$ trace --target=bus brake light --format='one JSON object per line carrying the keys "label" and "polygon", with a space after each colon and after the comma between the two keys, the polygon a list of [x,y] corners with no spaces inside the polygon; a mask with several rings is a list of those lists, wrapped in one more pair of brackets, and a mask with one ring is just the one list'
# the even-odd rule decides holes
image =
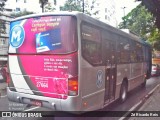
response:
{"label": "bus brake light", "polygon": [[73,77],[75,78],[69,78],[68,81],[68,95],[74,96],[78,94],[78,77]]}

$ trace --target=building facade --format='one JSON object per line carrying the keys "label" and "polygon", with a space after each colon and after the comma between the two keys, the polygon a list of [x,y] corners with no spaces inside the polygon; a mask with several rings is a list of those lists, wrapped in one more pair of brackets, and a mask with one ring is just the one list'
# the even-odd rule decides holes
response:
{"label": "building facade", "polygon": [[[41,13],[42,11],[42,10],[39,0],[7,0],[5,7],[6,12],[10,13],[13,12],[28,11],[28,12]],[[48,0],[49,4],[50,2],[52,6],[54,2],[54,1],[55,0]],[[54,7],[58,10],[59,10],[59,7],[57,7],[58,5]],[[57,0],[57,4],[58,4],[61,2]]]}
{"label": "building facade", "polygon": [[[116,18],[116,7],[115,0],[96,0],[96,2],[94,4],[94,9],[90,12],[92,13],[96,13],[94,12],[98,13],[95,15],[93,15],[91,16],[102,21],[112,26],[116,27],[117,23]],[[14,12],[25,11],[25,10],[31,12],[38,13],[42,12],[42,8],[40,6],[39,0],[8,0],[5,7],[6,8],[6,12],[12,12],[10,11]],[[58,1],[59,0],[57,0],[57,4],[55,7],[58,12],[59,10],[59,6],[63,4],[65,0]],[[53,6],[54,1],[55,0],[48,0]],[[93,1],[87,0],[84,1],[87,2],[91,2]]]}
{"label": "building facade", "polygon": [[38,13],[41,12],[41,8],[39,2],[39,0],[7,0],[5,7],[5,11],[6,10],[5,12],[9,12],[9,13],[14,12],[26,11]]}
{"label": "building facade", "polygon": [[95,15],[91,15],[94,17],[102,21],[103,21],[103,22],[115,27],[117,26],[116,15],[116,7],[115,0],[97,0],[95,4],[94,5],[94,11],[97,11],[97,14]]}
{"label": "building facade", "polygon": [[0,13],[0,21],[4,21],[2,22],[3,24],[0,33],[0,66],[7,62],[8,48],[9,34],[9,25],[12,18],[12,17],[6,14],[2,13]]}

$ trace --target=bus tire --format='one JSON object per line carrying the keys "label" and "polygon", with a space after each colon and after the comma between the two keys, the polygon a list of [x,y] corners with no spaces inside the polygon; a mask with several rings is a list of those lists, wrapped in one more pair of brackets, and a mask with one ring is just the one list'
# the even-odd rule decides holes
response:
{"label": "bus tire", "polygon": [[120,93],[120,102],[123,103],[127,98],[127,83],[125,82],[123,82],[121,86]]}

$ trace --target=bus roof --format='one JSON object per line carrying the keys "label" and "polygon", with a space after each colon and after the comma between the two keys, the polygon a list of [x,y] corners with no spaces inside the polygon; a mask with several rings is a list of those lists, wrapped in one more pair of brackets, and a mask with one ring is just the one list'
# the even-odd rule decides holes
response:
{"label": "bus roof", "polygon": [[131,39],[139,42],[143,44],[148,45],[148,43],[147,43],[138,36],[131,34],[125,32],[119,29],[105,23],[92,17],[77,11],[71,11],[73,12],[65,11],[60,11],[58,12],[49,12],[34,14],[27,15],[13,19],[11,22],[17,21],[20,20],[34,17],[47,16],[51,15],[55,15],[59,16],[57,15],[70,16],[75,16],[80,19],[89,23],[94,23],[95,25],[105,29],[111,32],[113,32],[121,36],[124,36]]}
{"label": "bus roof", "polygon": [[84,14],[77,11],[67,12],[69,11],[60,11],[58,12],[47,12],[43,13],[31,14],[19,17],[16,18],[11,21],[12,23],[12,21],[16,21],[29,18],[36,17],[44,16],[55,15],[66,15],[67,16],[68,15],[73,16],[77,16],[79,14]]}

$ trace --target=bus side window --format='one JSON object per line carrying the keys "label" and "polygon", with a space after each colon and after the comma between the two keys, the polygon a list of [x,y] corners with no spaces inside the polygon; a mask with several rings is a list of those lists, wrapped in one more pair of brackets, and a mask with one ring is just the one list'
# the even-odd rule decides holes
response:
{"label": "bus side window", "polygon": [[83,24],[82,27],[82,55],[84,58],[85,59],[91,64],[94,65],[98,65],[102,63],[102,43],[101,38],[100,34],[101,36],[100,30],[95,27],[95,26]]}
{"label": "bus side window", "polygon": [[117,44],[117,62],[120,63],[126,63],[130,61],[130,44],[128,40],[124,38],[120,38],[120,39]]}
{"label": "bus side window", "polygon": [[121,47],[120,49],[121,46],[119,42],[119,41],[118,39],[117,46],[117,63],[121,63]]}
{"label": "bus side window", "polygon": [[137,59],[135,46],[135,41],[130,41],[132,42],[132,46],[130,54],[131,58],[130,56],[131,59],[131,62],[137,62]]}
{"label": "bus side window", "polygon": [[115,53],[116,49],[116,44],[115,40],[109,40],[105,39],[103,42],[103,44],[105,48],[105,61],[109,61],[113,63],[117,62],[116,61]]}
{"label": "bus side window", "polygon": [[91,41],[83,40],[82,45],[82,53],[84,57],[89,63],[94,64],[98,64],[102,63],[102,58],[101,49],[101,45],[102,44]]}
{"label": "bus side window", "polygon": [[145,59],[145,46],[143,44],[142,49],[142,60],[144,63]]}
{"label": "bus side window", "polygon": [[143,62],[143,49],[141,44],[140,43],[136,43],[136,51],[137,61],[139,62]]}

